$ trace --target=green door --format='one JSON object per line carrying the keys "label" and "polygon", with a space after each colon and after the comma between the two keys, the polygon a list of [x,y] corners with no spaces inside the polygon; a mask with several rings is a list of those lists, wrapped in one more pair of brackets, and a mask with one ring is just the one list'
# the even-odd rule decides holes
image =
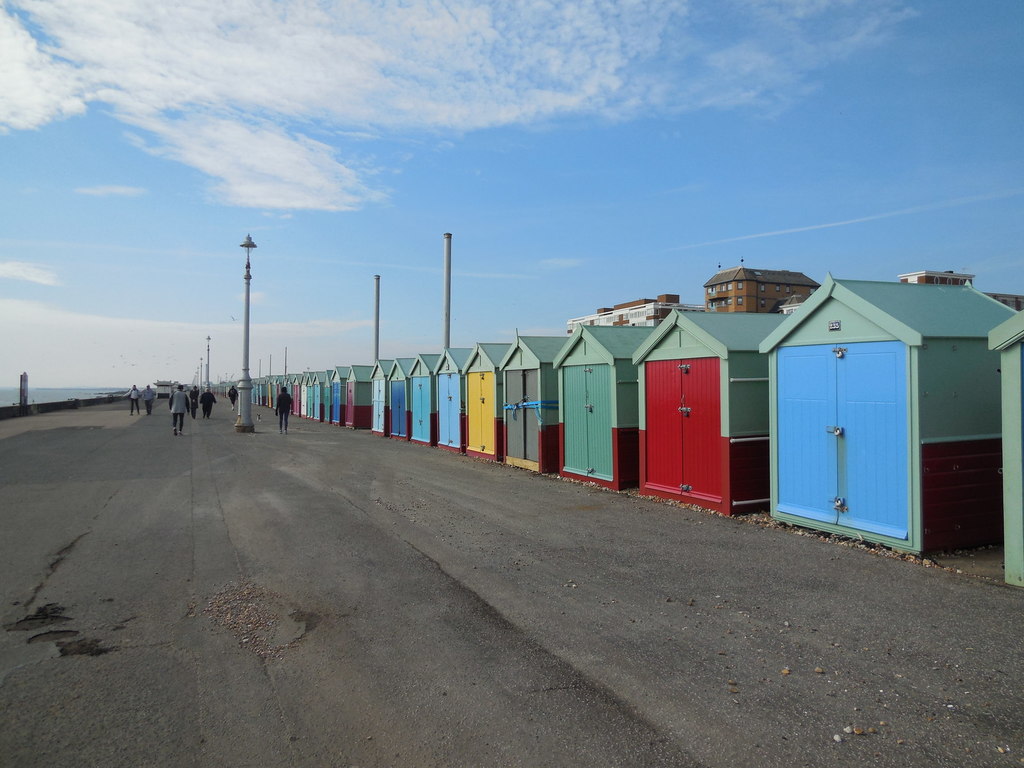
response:
{"label": "green door", "polygon": [[563,435],[565,450],[565,470],[571,473],[613,481],[611,398],[608,365],[576,365],[563,367]]}

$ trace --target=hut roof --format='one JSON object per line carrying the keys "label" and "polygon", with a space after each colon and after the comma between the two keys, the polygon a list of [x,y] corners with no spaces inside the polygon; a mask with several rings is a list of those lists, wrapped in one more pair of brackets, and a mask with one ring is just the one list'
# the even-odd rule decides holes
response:
{"label": "hut roof", "polygon": [[1024,341],[1024,312],[1018,312],[991,330],[989,334],[989,349],[1000,350],[1006,349],[1016,343]]}
{"label": "hut roof", "polygon": [[597,345],[609,364],[618,359],[631,359],[637,348],[652,333],[648,327],[623,326],[577,326],[573,333],[563,344],[554,361],[554,366],[561,366],[572,350],[585,340]]}

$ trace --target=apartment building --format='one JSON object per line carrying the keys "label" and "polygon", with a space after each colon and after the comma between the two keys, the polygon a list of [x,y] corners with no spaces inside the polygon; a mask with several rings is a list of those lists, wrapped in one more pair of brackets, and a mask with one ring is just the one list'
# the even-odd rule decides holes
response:
{"label": "apartment building", "polygon": [[718,271],[705,285],[705,309],[710,312],[741,312],[766,313],[786,311],[791,312],[820,285],[802,273],[783,270],[754,269],[740,266]]}
{"label": "apartment building", "polygon": [[656,299],[642,298],[608,307],[598,308],[595,313],[585,316],[569,319],[567,323],[567,333],[571,334],[578,325],[594,326],[654,326],[674,309],[686,312],[704,312],[704,306],[699,304],[682,304],[678,294],[660,294]]}

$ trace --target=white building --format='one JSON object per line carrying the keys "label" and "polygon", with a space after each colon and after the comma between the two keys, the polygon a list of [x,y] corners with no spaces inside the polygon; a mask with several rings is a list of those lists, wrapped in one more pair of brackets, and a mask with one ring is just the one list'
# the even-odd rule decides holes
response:
{"label": "white building", "polygon": [[594,314],[570,319],[567,323],[567,333],[571,334],[577,326],[616,326],[653,327],[674,309],[689,312],[704,312],[704,304],[684,304],[679,302],[679,296],[674,294],[663,294],[654,299],[644,298],[616,305],[610,308],[599,308]]}

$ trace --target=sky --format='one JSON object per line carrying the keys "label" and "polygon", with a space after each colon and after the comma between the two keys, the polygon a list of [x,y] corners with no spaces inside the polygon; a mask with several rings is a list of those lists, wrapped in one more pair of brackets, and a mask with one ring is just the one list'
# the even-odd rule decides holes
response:
{"label": "sky", "polygon": [[213,381],[242,375],[244,237],[252,236],[250,375],[288,372],[373,362],[374,274],[380,274],[381,358],[440,352],[443,341],[443,234],[452,233],[451,346],[510,341],[518,334],[565,335],[565,320],[632,299],[676,292],[684,302],[702,303],[704,281],[731,266],[800,271],[811,277],[886,280],[920,269],[967,271],[982,291],[1024,294],[1024,45],[1024,2],[1012,0],[493,0],[0,0],[0,386],[15,387],[23,370],[34,387],[127,386],[165,379],[191,382],[208,356]]}

